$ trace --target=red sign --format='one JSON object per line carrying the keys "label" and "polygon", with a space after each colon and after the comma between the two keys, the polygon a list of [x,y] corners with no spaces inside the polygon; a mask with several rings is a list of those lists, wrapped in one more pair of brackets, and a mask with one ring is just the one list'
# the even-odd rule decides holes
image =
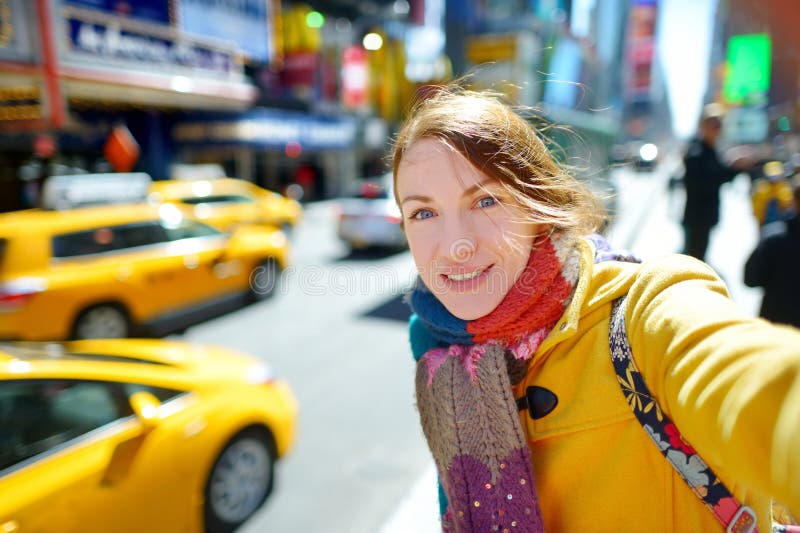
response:
{"label": "red sign", "polygon": [[33,151],[36,156],[46,159],[54,155],[56,148],[56,144],[53,138],[48,135],[37,135],[33,141]]}
{"label": "red sign", "polygon": [[292,88],[312,88],[314,84],[318,61],[318,54],[315,52],[302,52],[292,52],[285,54],[282,75],[283,84],[287,87]]}
{"label": "red sign", "polygon": [[104,146],[103,152],[105,157],[109,162],[114,170],[118,172],[129,172],[134,166],[139,157],[140,151],[138,144],[126,126],[120,125],[113,128]]}
{"label": "red sign", "polygon": [[366,51],[360,46],[354,45],[345,49],[343,53],[342,64],[342,105],[347,109],[356,109],[364,107],[367,103],[369,80],[368,59]]}

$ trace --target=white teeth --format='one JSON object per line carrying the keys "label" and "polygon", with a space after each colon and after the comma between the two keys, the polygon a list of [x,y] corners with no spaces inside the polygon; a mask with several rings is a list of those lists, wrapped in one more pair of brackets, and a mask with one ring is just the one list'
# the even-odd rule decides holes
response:
{"label": "white teeth", "polygon": [[454,281],[460,281],[469,280],[474,278],[481,274],[484,270],[480,270],[471,273],[465,274],[451,274],[445,275],[450,279]]}

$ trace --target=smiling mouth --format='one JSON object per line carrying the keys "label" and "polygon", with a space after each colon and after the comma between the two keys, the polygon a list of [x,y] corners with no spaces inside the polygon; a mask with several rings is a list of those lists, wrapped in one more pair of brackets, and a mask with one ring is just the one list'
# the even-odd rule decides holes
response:
{"label": "smiling mouth", "polygon": [[441,274],[448,280],[456,282],[460,282],[472,280],[476,278],[490,269],[494,265],[489,265],[491,266],[482,269],[476,270],[470,273],[454,274],[456,273],[446,274]]}

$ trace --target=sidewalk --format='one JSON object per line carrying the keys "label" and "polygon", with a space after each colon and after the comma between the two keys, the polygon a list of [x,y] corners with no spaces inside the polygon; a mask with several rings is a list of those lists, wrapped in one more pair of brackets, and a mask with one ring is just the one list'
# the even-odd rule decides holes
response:
{"label": "sidewalk", "polygon": [[[668,174],[655,174],[651,176],[637,176],[633,173],[620,172],[616,176],[622,206],[636,205],[621,222],[622,233],[615,226],[610,233],[612,242],[631,251],[645,259],[671,253],[679,253],[683,246],[683,232],[681,223],[685,194],[681,187],[669,192],[667,186]],[[744,264],[757,243],[758,235],[757,226],[752,214],[749,194],[750,180],[744,173],[732,182],[722,187],[720,221],[713,231],[706,260],[724,280],[733,299],[746,314],[757,317],[763,290],[746,287],[743,282]],[[635,183],[636,180],[647,180],[654,179],[649,186]],[[645,216],[637,216],[637,209],[646,211]],[[631,218],[638,219],[636,224],[631,226]]]}

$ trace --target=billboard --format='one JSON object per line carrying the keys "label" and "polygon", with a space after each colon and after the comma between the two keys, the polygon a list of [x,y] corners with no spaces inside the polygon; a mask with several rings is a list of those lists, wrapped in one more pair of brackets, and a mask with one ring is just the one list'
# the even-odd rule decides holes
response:
{"label": "billboard", "polygon": [[631,101],[646,101],[650,99],[651,86],[652,66],[655,53],[655,31],[657,19],[657,0],[632,0],[628,21],[628,29],[626,39],[626,70],[625,93]]}
{"label": "billboard", "polygon": [[114,0],[62,0],[62,5],[89,9],[115,15],[166,25],[170,24],[170,0],[138,0],[134,1]]}
{"label": "billboard", "polygon": [[746,34],[731,36],[728,42],[727,51],[726,71],[723,86],[723,96],[726,102],[733,104],[755,105],[765,103],[770,86],[771,66],[771,40],[768,34]]}
{"label": "billboard", "polygon": [[262,62],[269,62],[274,54],[272,23],[271,2],[263,0],[181,0],[177,3],[178,27],[183,31],[201,36],[214,38],[233,43],[250,58]]}

